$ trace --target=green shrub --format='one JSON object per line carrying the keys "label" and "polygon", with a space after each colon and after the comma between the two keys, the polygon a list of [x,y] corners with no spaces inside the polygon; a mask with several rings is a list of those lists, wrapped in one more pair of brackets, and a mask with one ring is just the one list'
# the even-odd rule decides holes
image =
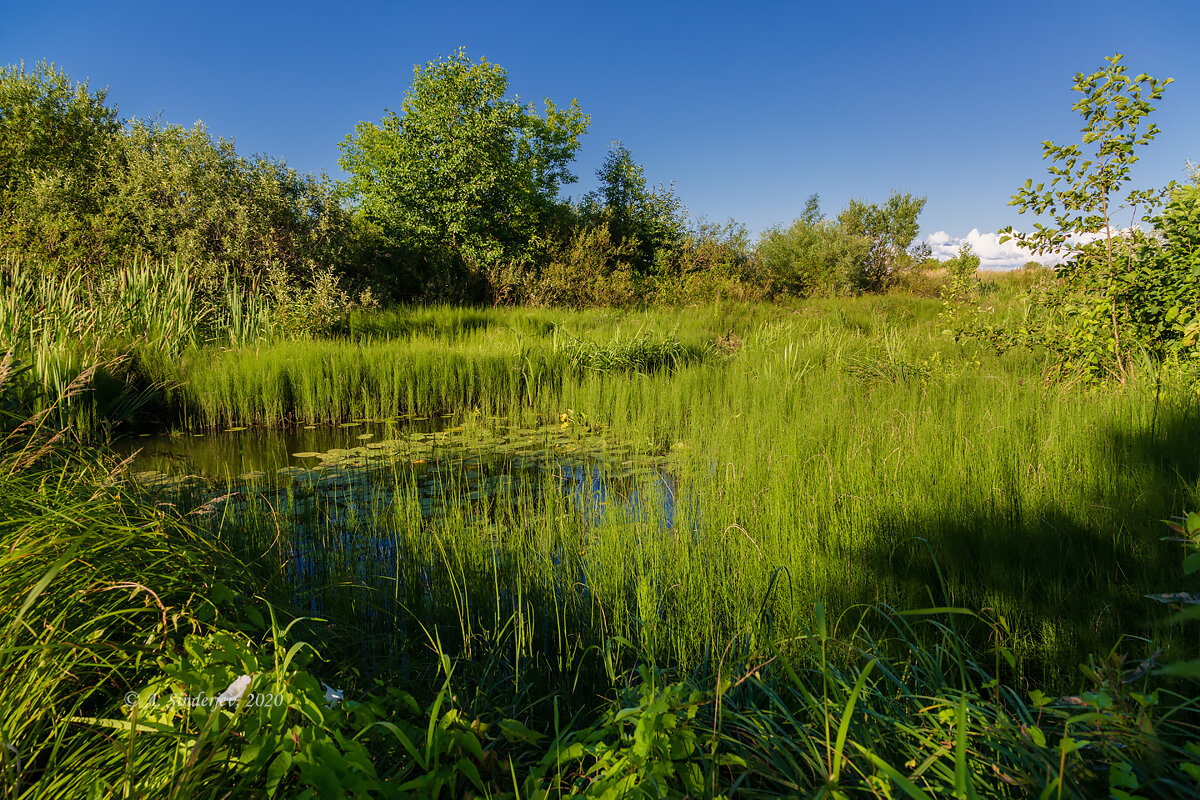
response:
{"label": "green shrub", "polygon": [[573,307],[602,306],[626,307],[636,305],[643,301],[640,283],[631,262],[635,247],[628,241],[614,239],[606,224],[593,227],[579,227],[566,242],[552,246],[547,263],[536,282],[529,290],[528,299],[537,304]]}
{"label": "green shrub", "polygon": [[162,257],[170,255],[193,270],[202,285],[217,285],[225,274],[233,274],[246,283],[262,278],[270,264],[278,264],[298,275],[317,265],[329,267],[338,263],[349,223],[328,181],[299,174],[281,162],[258,156],[248,159],[238,155],[231,140],[213,139],[202,123],[190,128],[133,120],[125,128],[118,160],[109,170],[113,187],[104,202],[106,237],[111,255],[120,258],[139,251]]}
{"label": "green shrub", "polygon": [[[1175,209],[1158,218],[1151,215],[1172,188],[1141,190],[1127,189],[1140,148],[1151,143],[1160,130],[1147,119],[1172,79],[1158,80],[1144,73],[1130,78],[1119,54],[1106,58],[1107,67],[1087,75],[1077,72],[1072,88],[1082,95],[1072,107],[1086,120],[1081,143],[1062,146],[1045,140],[1042,157],[1052,161],[1050,186],[1027,179],[1010,202],[1022,213],[1051,214],[1051,225],[1038,224],[1033,233],[1014,232],[1011,226],[1001,232],[1035,253],[1067,256],[1053,282],[1045,284],[1035,299],[1040,312],[1033,326],[1017,337],[1047,348],[1054,358],[1054,375],[1091,382],[1129,380],[1144,354],[1158,362],[1169,349],[1169,328],[1184,310],[1195,307],[1200,296],[1200,276],[1193,274],[1196,196],[1178,192],[1171,198]],[[1178,258],[1167,255],[1138,228],[1119,229],[1116,221],[1123,210],[1155,225],[1162,237],[1179,240]]]}
{"label": "green shrub", "polygon": [[91,274],[113,271],[138,258],[177,259],[205,289],[216,289],[228,273],[249,284],[273,262],[297,275],[315,266],[341,266],[354,257],[355,238],[348,236],[349,218],[334,197],[329,181],[297,173],[281,162],[263,157],[239,157],[231,141],[213,138],[201,123],[190,129],[133,119],[122,126],[104,91],[91,93],[85,84],[72,85],[67,75],[52,65],[39,64],[31,71],[22,66],[0,68],[0,249],[4,255],[34,262],[59,272],[75,267]]}
{"label": "green shrub", "polygon": [[107,258],[103,221],[105,201],[111,185],[111,166],[120,141],[120,125],[115,110],[106,105],[107,91],[90,91],[86,83],[72,84],[68,76],[51,63],[40,62],[30,70],[23,63],[14,67],[0,66],[0,241],[6,254],[35,254],[88,267]]}
{"label": "green shrub", "polygon": [[708,223],[702,220],[686,234],[680,247],[662,264],[653,277],[653,299],[657,305],[683,305],[709,302],[723,298],[741,301],[764,300],[767,289],[759,274],[746,226],[731,219],[724,224]]}
{"label": "green shrub", "polygon": [[958,254],[944,263],[949,277],[949,283],[945,290],[947,298],[956,301],[966,301],[971,299],[979,292],[980,284],[978,273],[980,265],[980,258],[972,252],[970,244],[965,244],[960,247]]}
{"label": "green shrub", "polygon": [[848,233],[835,223],[818,219],[799,219],[786,229],[772,228],[762,234],[757,251],[758,266],[769,283],[772,293],[799,297],[844,295],[855,291],[859,286],[858,275],[870,247],[866,238]]}
{"label": "green shrub", "polygon": [[660,186],[647,188],[643,167],[633,161],[631,153],[619,140],[610,144],[610,150],[602,166],[595,172],[600,187],[584,196],[580,209],[581,218],[589,225],[607,227],[613,239],[624,243],[629,249],[629,260],[635,273],[641,276],[661,272],[665,265],[678,257],[687,235],[682,202],[672,187]]}

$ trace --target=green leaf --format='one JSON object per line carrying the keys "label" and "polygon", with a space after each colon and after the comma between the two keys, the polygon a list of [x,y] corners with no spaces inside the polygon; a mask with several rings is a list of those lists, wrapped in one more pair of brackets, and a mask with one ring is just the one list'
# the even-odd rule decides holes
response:
{"label": "green leaf", "polygon": [[291,747],[293,743],[289,741],[282,745],[276,758],[274,758],[268,766],[266,774],[266,787],[269,796],[274,796],[281,782],[291,770],[292,762],[292,753],[285,747]]}
{"label": "green leaf", "polygon": [[878,659],[872,659],[866,666],[858,678],[847,700],[838,729],[835,743],[830,781],[836,783],[842,764],[843,752],[846,739],[856,703],[865,686],[866,680],[872,670],[878,664]]}
{"label": "green leaf", "polygon": [[1024,728],[1025,732],[1029,737],[1038,747],[1043,748],[1046,746],[1046,739],[1044,733],[1036,726],[1028,726]]}
{"label": "green leaf", "polygon": [[1154,672],[1159,675],[1174,677],[1180,677],[1190,679],[1200,679],[1200,660],[1191,660],[1193,661],[1178,662],[1164,666]]}
{"label": "green leaf", "polygon": [[857,749],[881,771],[885,774],[913,800],[933,800],[930,796],[921,789],[912,781],[903,775],[880,757],[857,742],[851,742]]}
{"label": "green leaf", "polygon": [[501,733],[511,742],[520,742],[533,743],[545,738],[545,734],[532,730],[528,728],[518,721],[513,719],[503,719],[498,723]]}

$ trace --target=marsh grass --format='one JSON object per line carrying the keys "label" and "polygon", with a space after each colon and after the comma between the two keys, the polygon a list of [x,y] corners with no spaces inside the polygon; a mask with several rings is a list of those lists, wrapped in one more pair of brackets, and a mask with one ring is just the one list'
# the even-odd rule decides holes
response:
{"label": "marsh grass", "polygon": [[[13,351],[16,361],[31,367],[25,381],[40,404],[30,413],[53,407],[58,423],[84,431],[99,431],[130,416],[138,407],[161,402],[169,384],[155,380],[183,353],[214,344],[240,345],[268,339],[271,331],[270,315],[262,299],[227,280],[218,291],[201,292],[185,267],[176,262],[139,259],[100,277],[77,270],[10,259],[0,266],[0,351]],[[67,403],[68,388],[90,367],[93,379],[86,392],[73,394]]]}
{"label": "marsh grass", "polygon": [[[155,659],[169,654],[177,637],[201,629],[217,609],[207,600],[218,580],[250,595],[253,589],[229,553],[171,511],[122,495],[113,466],[85,456],[74,432],[55,427],[52,403],[31,419],[22,418],[22,403],[5,404],[0,416],[0,534],[0,732],[0,790],[5,797],[78,796],[129,789],[170,762],[174,741],[164,737],[138,748],[111,729],[82,723],[91,718],[119,718],[122,695],[154,672]],[[0,366],[0,397],[10,397],[17,379],[10,352]],[[55,402],[67,403],[87,384],[88,370]]]}
{"label": "marsh grass", "polygon": [[[973,355],[917,380],[877,380],[853,368],[862,358],[917,363],[943,351],[925,309],[848,306],[840,318],[802,314],[747,321],[733,355],[657,372],[587,371],[555,388],[528,384],[504,419],[531,417],[628,443],[634,452],[672,452],[671,518],[652,500],[662,483],[639,484],[643,505],[598,519],[549,470],[502,502],[477,496],[471,457],[426,477],[412,464],[394,471],[375,505],[358,503],[351,481],[308,509],[300,486],[271,507],[224,506],[199,493],[218,535],[180,502],[168,506],[50,442],[63,431],[26,428],[0,459],[0,621],[0,774],[7,795],[264,796],[275,786],[248,730],[205,743],[210,717],[174,717],[166,729],[119,727],[123,691],[206,677],[177,667],[181,634],[239,622],[228,606],[265,592],[318,619],[295,626],[316,641],[369,711],[399,733],[360,738],[380,777],[425,793],[475,789],[499,797],[643,792],[672,797],[717,795],[1096,796],[1116,787],[1154,798],[1193,792],[1194,683],[1164,684],[1116,648],[1080,683],[1065,660],[1089,644],[1132,631],[1160,635],[1140,594],[1178,564],[1178,552],[1159,560],[1157,510],[1196,499],[1195,409],[1186,395],[1170,393],[1152,410],[1149,387],[1084,398],[1023,384],[1030,364]],[[321,736],[320,764],[349,754],[348,713],[319,711],[288,718],[297,745]],[[284,795],[364,780],[364,771],[296,772],[273,766]],[[244,668],[251,640],[226,638],[217,689]],[[1040,664],[1063,691],[1026,694]],[[898,324],[907,325],[900,350],[876,343]],[[348,544],[344,530],[376,550],[372,559]],[[296,678],[277,665],[263,668],[284,685]],[[377,697],[364,669],[388,676]],[[296,569],[304,569],[309,592],[295,597]],[[1118,619],[1093,618],[1098,596]],[[422,477],[436,493],[428,504],[417,489]],[[271,728],[288,753],[294,740]]]}
{"label": "marsh grass", "polygon": [[[1146,640],[1125,639],[1131,657],[1150,654],[1158,640],[1171,652],[1179,640],[1156,627],[1167,613],[1144,602],[1173,563],[1158,522],[1199,502],[1200,458],[1193,447],[1200,421],[1195,399],[1182,389],[1134,383],[1117,393],[1042,386],[1042,365],[1032,353],[996,354],[942,335],[938,301],[888,297],[814,302],[797,308],[721,306],[643,313],[418,310],[411,325],[389,311],[371,336],[193,353],[179,361],[179,405],[196,425],[269,424],[450,413],[455,421],[495,416],[513,425],[578,424],[649,454],[675,453],[673,534],[635,523],[602,525],[587,534],[585,564],[563,564],[536,556],[525,539],[563,536],[555,514],[539,512],[506,522],[499,546],[519,568],[499,577],[476,533],[463,529],[438,535],[446,556],[421,567],[459,592],[440,601],[446,609],[493,606],[496,587],[518,575],[525,585],[553,586],[565,567],[587,574],[586,611],[569,617],[580,640],[589,642],[593,625],[636,642],[665,663],[696,664],[738,631],[763,639],[789,635],[812,623],[809,601],[820,598],[832,611],[877,601],[899,608],[945,604],[978,609],[1004,621],[1004,646],[1017,655],[1016,675],[1067,686],[1081,658],[1134,631]],[[680,352],[705,352],[704,358],[675,357],[669,369],[648,369]],[[977,643],[992,643],[994,629],[964,630]],[[548,323],[548,332],[537,337],[528,317]],[[738,344],[719,352],[711,344],[723,339]]]}
{"label": "marsh grass", "polygon": [[[892,297],[813,302],[794,308],[729,305],[638,313],[439,309],[362,313],[354,333],[300,342],[258,342],[225,349],[188,345],[169,358],[143,347],[140,366],[186,425],[228,427],[440,414],[465,427],[563,425],[627,445],[638,457],[671,454],[671,483],[642,486],[645,514],[615,512],[598,521],[549,474],[508,502],[470,498],[479,466],[465,462],[433,480],[442,493],[423,497],[412,474],[396,473],[373,505],[335,495],[332,505],[305,507],[303,491],[270,508],[226,511],[213,540],[181,532],[198,572],[176,584],[130,523],[123,547],[146,550],[145,581],[169,608],[192,608],[199,600],[182,592],[230,550],[253,565],[256,588],[324,622],[302,623],[340,662],[406,681],[429,681],[429,645],[460,661],[468,685],[491,687],[481,697],[525,697],[546,721],[545,698],[559,696],[574,709],[647,662],[680,675],[704,675],[740,652],[744,679],[728,697],[730,734],[764,794],[889,775],[863,748],[895,770],[900,759],[922,759],[901,776],[932,794],[961,783],[968,764],[977,787],[991,775],[1013,797],[1074,767],[1064,794],[1087,795],[1116,751],[1048,754],[1025,738],[1029,715],[1051,715],[1017,698],[1027,686],[1067,696],[1082,687],[1077,667],[1090,654],[1110,651],[1134,664],[1161,647],[1164,661],[1188,654],[1188,632],[1163,626],[1170,608],[1144,600],[1178,567],[1160,521],[1200,504],[1200,408],[1187,386],[1134,380],[1117,392],[1042,385],[1043,363],[1028,351],[999,354],[943,336],[937,301]],[[88,529],[68,536],[102,549],[90,528],[122,530],[115,498],[84,507],[64,496],[10,518],[50,517],[64,507]],[[160,610],[130,589],[123,604],[49,621],[88,636],[86,617],[147,620]],[[971,609],[901,633],[895,617],[860,609]],[[55,566],[49,542],[5,602],[10,609]],[[79,672],[97,671],[114,691],[134,656],[113,655],[111,663],[85,653]],[[820,629],[819,600],[840,655],[813,667],[812,633]],[[47,718],[21,716],[21,741],[67,736]],[[19,624],[5,658],[20,675],[36,668]],[[771,755],[753,744],[762,730],[797,742],[792,756]],[[673,514],[664,520],[654,496],[669,491]],[[753,672],[754,664],[774,656],[776,672]],[[830,708],[870,707],[869,720]],[[15,497],[33,497],[30,483],[9,485]],[[83,690],[68,702],[102,702]],[[1050,734],[1066,735],[1065,711]],[[938,712],[905,723],[922,708]]]}
{"label": "marsh grass", "polygon": [[[166,401],[180,412],[184,426],[276,425],[288,422],[317,423],[362,418],[384,419],[404,415],[476,411],[486,414],[510,414],[535,405],[537,398],[551,396],[582,371],[624,371],[647,372],[677,368],[706,359],[712,351],[704,329],[694,324],[685,337],[668,327],[669,318],[626,319],[587,313],[576,318],[557,311],[557,322],[550,322],[547,314],[483,312],[468,317],[460,310],[416,309],[411,325],[394,321],[390,312],[377,312],[375,333],[357,338],[263,344],[218,352],[195,348],[153,374],[157,382],[174,386]],[[622,332],[636,326],[633,336]]]}
{"label": "marsh grass", "polygon": [[554,352],[564,354],[573,366],[580,370],[603,371],[627,371],[650,372],[668,368],[674,369],[704,358],[708,353],[709,348],[685,345],[672,335],[660,339],[645,333],[626,339],[617,338],[604,342],[577,338],[565,333],[560,336],[556,335],[553,342]]}

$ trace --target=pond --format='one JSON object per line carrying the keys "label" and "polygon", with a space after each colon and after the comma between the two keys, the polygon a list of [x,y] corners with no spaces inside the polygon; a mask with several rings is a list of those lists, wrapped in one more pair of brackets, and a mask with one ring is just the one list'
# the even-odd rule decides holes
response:
{"label": "pond", "polygon": [[194,495],[234,495],[235,502],[248,502],[251,498],[290,495],[308,488],[311,495],[335,495],[349,491],[352,500],[381,508],[380,498],[393,499],[398,489],[414,489],[424,515],[488,498],[517,501],[525,494],[540,497],[547,472],[579,512],[598,525],[613,501],[636,513],[643,508],[646,483],[664,490],[655,511],[660,524],[670,528],[674,517],[674,480],[669,470],[670,454],[647,454],[565,422],[522,428],[496,420],[451,425],[452,415],[383,421],[363,420],[337,425],[255,429],[237,428],[205,433],[146,434],[120,439],[113,448],[119,457],[131,457],[130,475],[137,484],[173,495],[186,488]]}
{"label": "pond", "polygon": [[398,640],[410,637],[413,618],[425,624],[443,617],[462,628],[464,605],[483,615],[519,610],[521,603],[587,604],[591,587],[588,548],[601,526],[670,531],[676,523],[676,487],[673,452],[646,453],[566,420],[519,428],[500,419],[412,418],[388,421],[360,421],[337,425],[131,437],[117,444],[118,455],[132,456],[129,473],[136,484],[191,513],[201,512],[213,532],[250,560],[275,565],[299,612],[354,625],[367,663],[394,658]]}

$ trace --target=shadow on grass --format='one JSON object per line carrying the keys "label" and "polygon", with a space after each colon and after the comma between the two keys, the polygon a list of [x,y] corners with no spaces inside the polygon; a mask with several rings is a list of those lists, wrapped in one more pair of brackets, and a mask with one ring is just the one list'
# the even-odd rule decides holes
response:
{"label": "shadow on grass", "polygon": [[[895,542],[890,550],[865,546],[855,554],[861,582],[846,586],[846,602],[861,602],[863,592],[881,592],[900,607],[957,606],[1003,616],[1014,633],[1006,646],[1019,651],[1034,670],[1045,670],[1045,676],[1078,674],[1075,665],[1118,644],[1129,657],[1145,657],[1161,647],[1165,658],[1184,652],[1181,632],[1162,624],[1172,610],[1144,596],[1185,589],[1178,545],[1161,539],[1169,533],[1163,521],[1196,508],[1200,470],[1200,417],[1191,406],[1162,411],[1153,429],[1133,430],[1115,426],[1098,437],[1094,445],[1114,461],[1109,483],[1081,474],[1081,487],[1063,487],[1071,503],[1023,505],[1018,491],[1004,491],[985,503],[951,500],[933,513],[883,512],[874,519],[876,533],[865,540]],[[985,626],[976,625],[975,635],[990,645],[996,634]]]}

